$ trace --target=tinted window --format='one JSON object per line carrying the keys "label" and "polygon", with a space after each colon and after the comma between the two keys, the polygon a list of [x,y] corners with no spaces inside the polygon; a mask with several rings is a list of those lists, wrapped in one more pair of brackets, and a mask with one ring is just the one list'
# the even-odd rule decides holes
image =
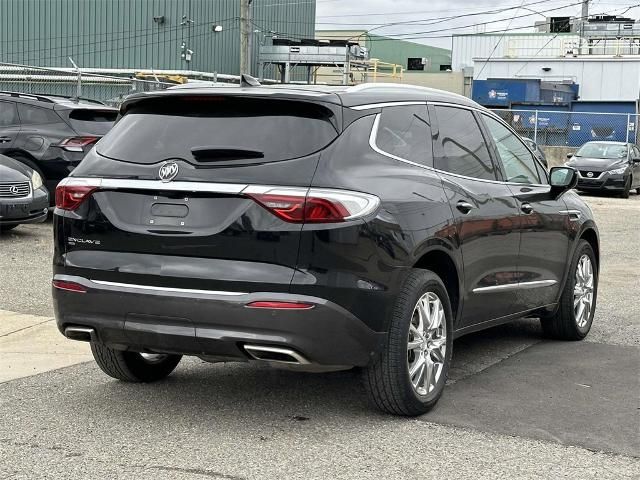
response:
{"label": "tinted window", "polygon": [[17,125],[18,123],[17,112],[15,103],[9,102],[0,101],[0,127],[6,126]]}
{"label": "tinted window", "polygon": [[497,148],[498,159],[502,165],[507,181],[519,183],[537,184],[541,183],[537,167],[537,163],[533,156],[522,141],[505,126],[493,118],[483,115],[485,122]]}
{"label": "tinted window", "polygon": [[585,144],[576,152],[575,156],[608,159],[616,159],[625,158],[627,155],[627,145],[607,143],[590,142]]}
{"label": "tinted window", "polygon": [[[96,146],[98,152],[104,156],[139,163],[155,163],[170,158],[179,158],[195,163],[199,161],[214,165],[222,165],[222,157],[216,156],[223,151],[225,161],[236,152],[239,160],[236,164],[243,163],[243,155],[255,159],[251,163],[260,163],[302,157],[324,148],[337,136],[336,120],[331,110],[319,104],[284,100],[204,96],[182,97],[176,98],[151,99],[132,106]],[[192,149],[210,152],[210,158],[194,157]]]}
{"label": "tinted window", "polygon": [[435,107],[438,121],[438,133],[437,142],[441,153],[435,159],[436,168],[456,174],[482,179],[496,180],[495,170],[482,134],[472,112],[465,109],[450,107]]}
{"label": "tinted window", "polygon": [[401,158],[424,165],[432,166],[431,143],[431,130],[427,115],[426,105],[402,106],[385,108],[382,112],[376,137],[376,144],[378,148],[385,152]]}
{"label": "tinted window", "polygon": [[69,116],[70,124],[74,130],[81,134],[85,134],[104,135],[110,130],[117,117],[117,111],[105,110],[81,109],[70,111]]}
{"label": "tinted window", "polygon": [[62,121],[60,117],[52,110],[32,106],[24,104],[18,104],[18,109],[20,121],[23,125],[32,125],[43,124],[58,123]]}

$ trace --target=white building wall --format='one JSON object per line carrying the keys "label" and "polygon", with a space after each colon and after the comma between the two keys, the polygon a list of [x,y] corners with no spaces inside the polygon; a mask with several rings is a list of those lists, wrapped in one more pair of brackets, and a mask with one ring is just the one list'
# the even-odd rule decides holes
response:
{"label": "white building wall", "polygon": [[557,57],[562,55],[579,44],[579,36],[571,34],[537,34],[505,35],[503,39],[502,35],[489,35],[479,34],[477,35],[469,35],[453,36],[452,41],[452,71],[460,71],[465,67],[472,67],[474,63],[473,58],[486,58],[490,56],[494,58],[530,57]]}
{"label": "white building wall", "polygon": [[524,58],[510,59],[493,57],[489,60],[478,58],[474,58],[474,80],[485,80],[491,78],[537,78],[550,81],[572,80],[580,85],[579,92],[580,100],[591,101],[605,100],[610,101],[622,100],[627,101],[637,101],[640,97],[640,57],[626,57],[620,58],[595,56],[587,58],[582,57],[554,58]]}

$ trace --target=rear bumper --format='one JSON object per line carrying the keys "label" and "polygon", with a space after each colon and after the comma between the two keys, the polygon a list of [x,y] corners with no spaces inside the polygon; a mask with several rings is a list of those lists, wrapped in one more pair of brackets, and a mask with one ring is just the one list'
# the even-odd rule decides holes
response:
{"label": "rear bumper", "polygon": [[[68,326],[88,327],[94,330],[94,340],[113,348],[137,351],[173,353],[214,357],[219,360],[245,361],[250,358],[243,345],[257,345],[287,348],[296,352],[313,364],[324,366],[365,366],[381,350],[385,335],[375,332],[345,309],[327,300],[311,296],[281,293],[256,292],[251,293],[201,291],[123,284],[100,283],[81,277],[56,274],[53,280],[65,280],[81,284],[88,290],[85,294],[53,288],[54,306],[58,328],[63,333]],[[249,303],[260,300],[310,302],[315,307],[305,310],[277,310],[245,307]]]}

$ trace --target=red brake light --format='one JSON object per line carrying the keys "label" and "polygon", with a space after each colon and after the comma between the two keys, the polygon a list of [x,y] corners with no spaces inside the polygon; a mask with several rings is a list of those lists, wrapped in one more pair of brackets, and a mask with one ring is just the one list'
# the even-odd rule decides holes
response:
{"label": "red brake light", "polygon": [[295,309],[306,310],[314,308],[313,304],[301,302],[270,301],[255,301],[246,305],[246,307],[251,308],[276,309]]}
{"label": "red brake light", "polygon": [[100,137],[92,136],[80,136],[76,137],[72,137],[64,139],[59,145],[62,148],[67,151],[82,152],[85,146],[90,145],[98,141]]}
{"label": "red brake light", "polygon": [[73,282],[61,280],[53,280],[53,286],[57,289],[62,290],[79,293],[87,293],[87,288],[80,284]]}
{"label": "red brake light", "polygon": [[78,208],[82,202],[86,200],[97,187],[85,185],[67,185],[61,184],[56,187],[55,198],[56,207],[60,209],[72,211]]}
{"label": "red brake light", "polygon": [[310,197],[291,195],[286,195],[263,193],[265,194],[250,194],[249,196],[261,205],[283,220],[293,223],[308,223],[343,222],[350,214],[346,207],[337,201],[324,198]]}

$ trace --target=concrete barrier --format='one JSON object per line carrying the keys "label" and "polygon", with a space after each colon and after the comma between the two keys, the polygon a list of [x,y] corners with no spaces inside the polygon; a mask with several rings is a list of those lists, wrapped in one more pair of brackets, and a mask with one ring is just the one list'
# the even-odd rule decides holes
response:
{"label": "concrete barrier", "polygon": [[540,149],[544,152],[548,163],[549,168],[557,166],[562,166],[567,160],[567,155],[571,153],[572,154],[577,151],[577,147],[555,146],[543,146],[539,145]]}

